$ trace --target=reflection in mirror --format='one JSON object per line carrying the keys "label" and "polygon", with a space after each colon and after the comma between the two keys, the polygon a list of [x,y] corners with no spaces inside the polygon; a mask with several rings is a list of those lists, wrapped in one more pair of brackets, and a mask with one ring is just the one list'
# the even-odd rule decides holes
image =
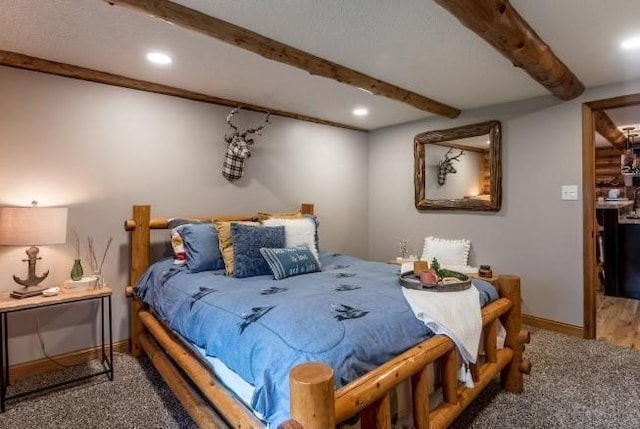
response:
{"label": "reflection in mirror", "polygon": [[441,209],[499,211],[501,203],[501,174],[500,155],[501,133],[499,120],[418,134],[414,140],[415,176],[415,203],[417,209]]}

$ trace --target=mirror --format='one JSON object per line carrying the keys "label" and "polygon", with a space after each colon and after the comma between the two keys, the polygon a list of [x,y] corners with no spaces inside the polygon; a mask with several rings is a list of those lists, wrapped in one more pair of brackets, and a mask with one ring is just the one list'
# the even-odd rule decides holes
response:
{"label": "mirror", "polygon": [[417,134],[414,139],[415,185],[415,207],[420,210],[460,210],[499,211],[501,204],[501,161],[500,157],[501,135],[501,126],[499,121],[490,121],[450,129],[433,131]]}

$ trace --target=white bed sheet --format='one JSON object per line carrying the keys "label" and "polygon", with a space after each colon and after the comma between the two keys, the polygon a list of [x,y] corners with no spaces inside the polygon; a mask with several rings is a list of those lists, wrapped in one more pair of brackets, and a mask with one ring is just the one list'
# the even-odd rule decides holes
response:
{"label": "white bed sheet", "polygon": [[[190,343],[192,348],[212,368],[217,378],[231,391],[250,409],[252,409],[250,405],[254,393],[255,387],[243,379],[220,360],[214,357],[208,356],[204,349]],[[254,413],[258,418],[262,418],[259,414],[254,411]]]}

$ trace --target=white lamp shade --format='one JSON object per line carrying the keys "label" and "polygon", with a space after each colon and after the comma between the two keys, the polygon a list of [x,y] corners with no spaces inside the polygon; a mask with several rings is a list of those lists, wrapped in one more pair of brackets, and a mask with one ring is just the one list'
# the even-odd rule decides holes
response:
{"label": "white lamp shade", "polygon": [[0,207],[0,245],[22,245],[29,246],[40,245],[61,244],[66,242],[67,224],[67,208],[11,207]]}

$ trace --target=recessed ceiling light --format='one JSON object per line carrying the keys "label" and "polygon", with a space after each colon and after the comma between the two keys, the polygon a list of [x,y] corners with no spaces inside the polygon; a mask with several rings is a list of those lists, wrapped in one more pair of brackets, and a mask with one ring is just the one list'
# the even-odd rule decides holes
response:
{"label": "recessed ceiling light", "polygon": [[640,48],[640,36],[636,37],[630,38],[621,43],[621,47],[624,49],[635,49]]}
{"label": "recessed ceiling light", "polygon": [[365,116],[368,114],[368,110],[365,108],[357,108],[352,111],[353,115],[358,116]]}
{"label": "recessed ceiling light", "polygon": [[167,65],[172,63],[172,58],[169,56],[163,53],[157,52],[149,52],[146,56],[147,60],[155,64],[163,65]]}

